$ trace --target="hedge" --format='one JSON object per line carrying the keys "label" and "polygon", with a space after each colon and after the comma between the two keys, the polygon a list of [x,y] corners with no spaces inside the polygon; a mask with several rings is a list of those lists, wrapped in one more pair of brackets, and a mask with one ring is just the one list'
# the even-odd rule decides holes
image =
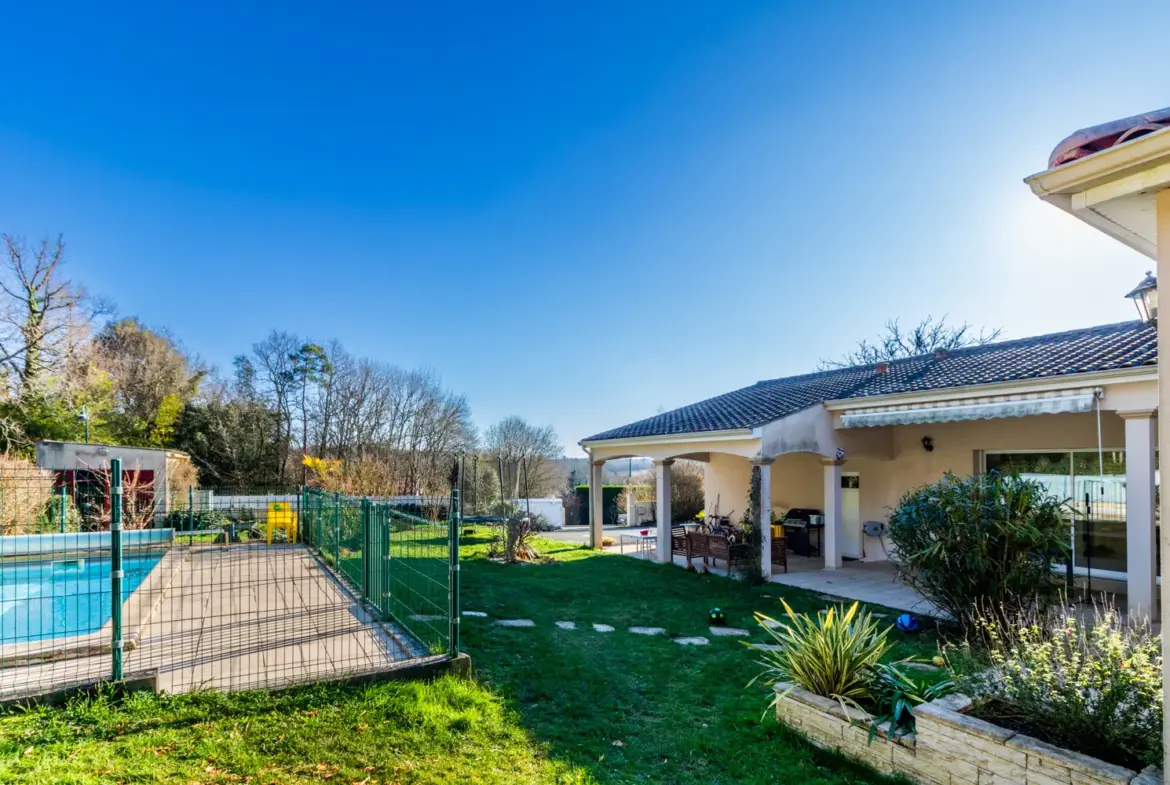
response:
{"label": "hedge", "polygon": [[[615,526],[618,520],[617,498],[626,491],[625,485],[602,485],[603,526]],[[589,506],[589,485],[577,485],[574,490],[578,501],[572,511],[572,515],[576,520],[572,521],[569,525],[588,525],[590,521]]]}

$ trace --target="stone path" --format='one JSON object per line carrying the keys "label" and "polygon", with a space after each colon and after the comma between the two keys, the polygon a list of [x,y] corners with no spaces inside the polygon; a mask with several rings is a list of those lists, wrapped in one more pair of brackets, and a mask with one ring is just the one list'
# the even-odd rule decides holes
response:
{"label": "stone path", "polygon": [[[711,635],[718,638],[732,638],[749,637],[751,633],[746,629],[730,627],[712,627],[709,628]],[[665,635],[667,631],[663,627],[633,626],[627,628],[627,633],[652,637]],[[495,625],[507,628],[531,628],[537,626],[532,619],[499,619],[494,621]],[[687,646],[702,646],[709,645],[709,638],[701,636],[683,636],[670,639],[677,644]],[[573,621],[561,620],[553,622],[557,628],[563,630],[577,630],[577,623]],[[611,633],[617,629],[612,625],[597,623],[591,623],[592,629],[599,633]],[[489,614],[484,611],[462,611],[462,616],[474,618],[488,618]],[[773,644],[759,644],[751,643],[751,647],[767,651],[777,651],[780,647]]]}

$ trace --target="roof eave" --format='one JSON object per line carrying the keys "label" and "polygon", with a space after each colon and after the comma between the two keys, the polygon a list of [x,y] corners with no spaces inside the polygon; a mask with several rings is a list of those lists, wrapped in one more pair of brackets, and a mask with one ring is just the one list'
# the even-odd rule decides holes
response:
{"label": "roof eave", "polygon": [[684,444],[693,442],[720,441],[731,441],[751,438],[756,434],[753,428],[743,428],[741,429],[731,429],[633,437],[627,437],[611,439],[590,439],[579,441],[579,446],[586,449],[598,446],[612,447],[631,446],[654,444]]}
{"label": "roof eave", "polygon": [[1170,186],[1170,127],[1027,177],[1025,181],[1037,196],[1150,258],[1156,258],[1156,238],[1148,222],[1138,219],[1150,206],[1144,203],[1157,191]]}

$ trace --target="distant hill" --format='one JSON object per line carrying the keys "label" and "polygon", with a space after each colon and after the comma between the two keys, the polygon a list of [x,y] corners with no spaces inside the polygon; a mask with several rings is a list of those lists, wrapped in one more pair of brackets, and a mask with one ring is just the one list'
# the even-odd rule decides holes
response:
{"label": "distant hill", "polygon": [[[632,459],[622,459],[606,462],[603,471],[603,481],[607,484],[623,483],[631,471],[635,473],[652,468],[652,460],[645,458],[636,458]],[[565,458],[558,459],[555,462],[566,475],[574,471],[582,484],[587,483],[589,469],[588,460],[584,458]]]}

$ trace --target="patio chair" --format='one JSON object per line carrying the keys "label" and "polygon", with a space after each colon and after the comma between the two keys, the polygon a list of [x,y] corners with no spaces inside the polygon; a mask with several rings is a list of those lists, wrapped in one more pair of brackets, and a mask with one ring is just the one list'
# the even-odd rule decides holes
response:
{"label": "patio chair", "polygon": [[671,527],[671,551],[672,557],[676,555],[687,556],[687,546],[686,537],[687,531],[686,527],[679,525],[675,525]]}

